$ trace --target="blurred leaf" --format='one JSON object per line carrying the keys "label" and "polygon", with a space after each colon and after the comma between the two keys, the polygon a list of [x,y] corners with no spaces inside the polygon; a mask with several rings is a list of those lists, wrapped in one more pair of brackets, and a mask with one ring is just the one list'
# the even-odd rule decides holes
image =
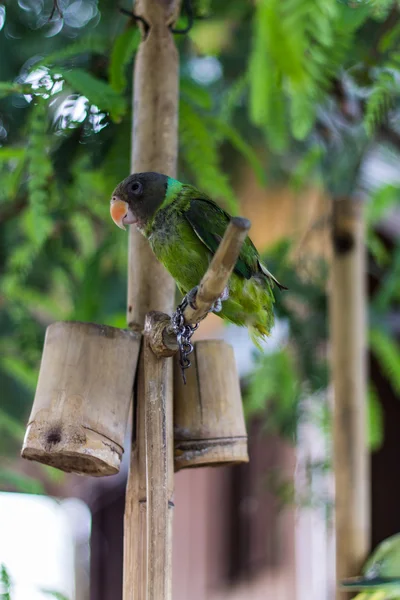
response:
{"label": "blurred leaf", "polygon": [[400,299],[400,289],[399,285],[400,277],[400,243],[398,242],[396,247],[391,251],[390,256],[391,262],[387,273],[383,277],[379,290],[377,291],[373,300],[373,308],[382,313],[382,312],[390,310],[390,306]]}
{"label": "blurred leaf", "polygon": [[4,356],[0,358],[0,365],[3,370],[11,376],[17,380],[28,389],[31,391],[35,391],[37,380],[38,374],[36,370],[31,369],[24,361],[18,358],[9,356]]}
{"label": "blurred leaf", "polygon": [[400,396],[400,348],[398,343],[386,333],[375,328],[371,328],[369,336],[369,340],[371,349],[379,363],[380,367],[390,383],[395,393]]}
{"label": "blurred leaf", "polygon": [[134,27],[130,27],[117,37],[112,48],[109,66],[109,82],[114,91],[120,94],[127,88],[126,68],[132,59],[134,53],[138,47],[140,40],[140,32],[138,28]]}
{"label": "blurred leaf", "polygon": [[217,142],[205,125],[205,121],[197,111],[186,101],[182,98],[180,106],[180,139],[183,150],[184,159],[190,168],[196,180],[197,187],[209,194],[212,198],[216,200],[220,199],[231,212],[236,213],[238,206],[237,200],[229,181],[228,176],[222,171],[219,165],[219,158],[217,150]]}
{"label": "blurred leaf", "polygon": [[11,600],[11,589],[12,583],[11,578],[5,565],[0,563],[0,600]]}
{"label": "blurred leaf", "polygon": [[56,600],[68,600],[68,598],[64,595],[58,592],[51,590],[41,588],[43,589],[39,590],[44,594],[51,596]]}
{"label": "blurred leaf", "polygon": [[231,143],[234,148],[247,160],[254,171],[261,185],[266,185],[266,175],[265,170],[255,151],[253,149],[238,132],[229,124],[220,120],[220,119],[211,117],[208,120],[216,132],[218,132]]}
{"label": "blurred leaf", "polygon": [[56,70],[75,91],[85,96],[89,99],[90,103],[105,111],[109,112],[112,120],[118,123],[126,113],[127,107],[125,99],[110,86],[106,82],[95,77],[89,73],[81,69],[73,69],[69,70],[62,68]]}
{"label": "blurred leaf", "polygon": [[368,442],[369,449],[373,452],[380,449],[384,440],[384,418],[383,411],[376,388],[371,383],[368,388]]}
{"label": "blurred leaf", "polygon": [[287,349],[282,349],[273,353],[261,354],[257,357],[256,365],[248,380],[244,400],[244,406],[246,419],[254,415],[264,414],[266,427],[270,430],[277,431],[288,437],[296,437],[298,414],[298,404],[300,397],[300,384],[292,357]]}
{"label": "blurred leaf", "polygon": [[25,434],[25,430],[21,423],[10,415],[0,408],[0,431],[4,436],[4,434],[9,435],[19,442],[22,441]]}
{"label": "blurred leaf", "polygon": [[0,486],[5,487],[5,486],[10,487],[21,493],[38,494],[45,494],[45,490],[41,482],[31,477],[18,473],[13,469],[0,468]]}
{"label": "blurred leaf", "polygon": [[5,97],[9,95],[18,94],[30,94],[32,90],[30,85],[24,85],[12,82],[6,82],[2,81],[0,84],[0,99]]}
{"label": "blurred leaf", "polygon": [[44,65],[48,66],[60,62],[64,62],[71,58],[84,54],[105,54],[108,47],[108,43],[107,39],[99,36],[94,36],[88,35],[69,44],[63,48],[49,54],[37,63],[33,65],[34,70],[40,65]]}
{"label": "blurred leaf", "polygon": [[227,19],[221,20],[214,19],[211,21],[197,21],[191,30],[189,34],[190,37],[193,41],[199,53],[207,55],[212,55],[219,56],[224,49],[227,49],[232,41],[232,22]]}
{"label": "blurred leaf", "polygon": [[180,93],[188,100],[199,107],[205,110],[211,110],[213,102],[211,94],[202,86],[198,84],[191,79],[184,77],[180,82]]}
{"label": "blurred leaf", "polygon": [[387,215],[391,208],[398,204],[400,193],[400,187],[392,184],[387,184],[380,187],[373,195],[366,204],[365,216],[368,225],[374,225],[385,216]]}

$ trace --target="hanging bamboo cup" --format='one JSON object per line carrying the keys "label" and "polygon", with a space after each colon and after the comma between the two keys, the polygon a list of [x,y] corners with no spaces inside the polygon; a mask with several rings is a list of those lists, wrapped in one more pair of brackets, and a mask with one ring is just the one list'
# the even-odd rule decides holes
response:
{"label": "hanging bamboo cup", "polygon": [[248,462],[247,439],[238,375],[232,346],[220,340],[196,341],[191,359],[192,365],[185,372],[188,384],[183,384],[178,356],[174,356],[174,462],[176,471],[185,468],[243,463]]}
{"label": "hanging bamboo cup", "polygon": [[42,359],[36,393],[22,449],[22,457],[50,465],[64,471],[94,476],[112,475],[119,471],[136,367],[140,345],[140,335],[131,331],[89,323],[71,322],[56,322],[47,328]]}

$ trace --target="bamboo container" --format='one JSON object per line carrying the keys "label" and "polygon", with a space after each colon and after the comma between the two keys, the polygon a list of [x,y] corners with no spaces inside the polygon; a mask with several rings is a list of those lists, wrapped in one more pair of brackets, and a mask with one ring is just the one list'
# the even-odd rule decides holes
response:
{"label": "bamboo container", "polygon": [[238,376],[232,347],[220,340],[196,341],[191,359],[192,365],[186,371],[187,385],[183,384],[178,356],[174,356],[174,463],[176,472],[183,468],[248,463],[247,438]]}
{"label": "bamboo container", "polygon": [[42,359],[36,393],[22,449],[22,457],[53,466],[64,471],[94,476],[112,475],[119,471],[136,366],[140,345],[140,335],[133,332],[96,324],[75,322],[56,322],[47,328]]}

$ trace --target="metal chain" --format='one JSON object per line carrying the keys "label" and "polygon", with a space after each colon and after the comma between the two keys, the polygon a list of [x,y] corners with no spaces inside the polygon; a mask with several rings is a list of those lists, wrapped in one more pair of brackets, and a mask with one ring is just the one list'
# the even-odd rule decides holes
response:
{"label": "metal chain", "polygon": [[185,324],[184,311],[189,303],[186,295],[173,314],[171,320],[173,329],[176,334],[179,347],[180,357],[180,363],[183,381],[186,386],[186,381],[185,370],[191,366],[191,362],[188,357],[192,352],[194,347],[190,340],[193,334],[199,326],[199,323],[192,325]]}

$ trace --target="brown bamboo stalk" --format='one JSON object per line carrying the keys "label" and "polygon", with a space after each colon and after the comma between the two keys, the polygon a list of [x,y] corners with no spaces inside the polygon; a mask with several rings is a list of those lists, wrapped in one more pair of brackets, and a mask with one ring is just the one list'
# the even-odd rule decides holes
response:
{"label": "brown bamboo stalk", "polygon": [[[366,285],[364,228],[361,203],[349,198],[334,200],[333,229],[333,250],[330,304],[330,320],[332,351],[332,373],[334,393],[334,410],[333,433],[336,506],[336,564],[337,580],[358,574],[369,550],[370,538],[370,488],[369,465],[366,432]],[[343,600],[350,596],[338,590],[336,599]]]}
{"label": "brown bamboo stalk", "polygon": [[[139,47],[135,62],[133,108],[134,114],[132,138],[132,172],[158,171],[174,177],[176,173],[178,144],[177,129],[179,72],[178,55],[169,26],[174,21],[179,10],[179,0],[136,0],[134,8],[135,14],[142,17],[149,27]],[[123,600],[145,600],[147,596],[147,505],[145,427],[145,400],[143,352],[137,376],[132,447],[126,497],[124,532],[124,553]],[[172,279],[153,255],[147,242],[135,229],[131,227],[129,243],[127,318],[131,328],[143,328],[146,313],[153,309],[171,313],[173,306],[175,285]],[[173,490],[172,374],[172,369],[167,367],[162,373],[160,384],[165,391],[160,409],[165,415],[169,495]],[[172,520],[172,509],[170,508],[166,527],[170,529]],[[171,577],[169,560],[167,577]],[[170,546],[166,551],[171,552]]]}
{"label": "brown bamboo stalk", "polygon": [[151,349],[149,339],[155,320],[155,314],[146,315],[144,339],[144,376],[146,405],[145,409],[146,433],[147,481],[148,508],[147,512],[148,548],[148,587],[147,591],[149,600],[158,600],[171,598],[171,575],[172,523],[170,506],[172,502],[171,491],[171,466],[168,461],[170,439],[167,439],[169,425],[167,412],[164,408],[167,404],[166,394],[168,390],[164,385],[166,378],[167,362],[165,358],[158,358]]}

